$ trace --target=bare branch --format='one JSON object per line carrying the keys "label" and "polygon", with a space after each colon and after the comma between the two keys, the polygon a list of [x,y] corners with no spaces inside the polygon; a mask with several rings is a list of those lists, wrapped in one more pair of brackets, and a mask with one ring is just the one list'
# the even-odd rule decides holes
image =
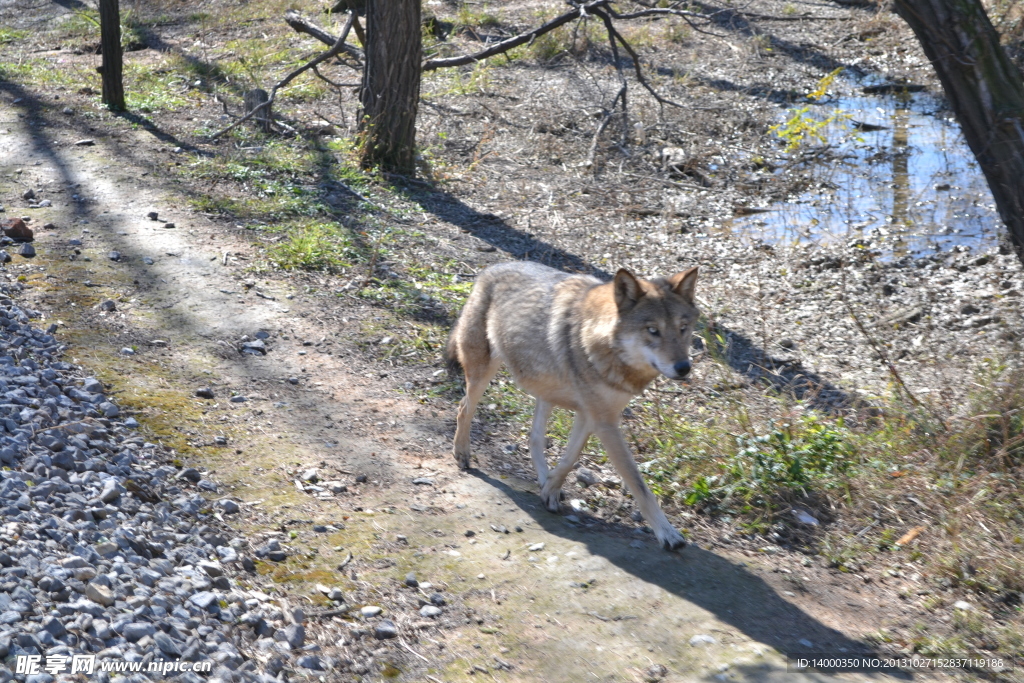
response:
{"label": "bare branch", "polygon": [[847,19],[847,17],[834,16],[830,17],[798,16],[785,16],[769,15],[747,12],[741,9],[727,8],[708,14],[669,8],[652,8],[629,13],[620,14],[611,10],[610,14],[616,19],[628,20],[649,17],[676,16],[686,19],[690,18],[711,21],[718,15],[725,14],[733,14],[748,19],[764,21],[789,22],[796,21],[838,21]]}
{"label": "bare branch", "polygon": [[[289,10],[284,17],[287,24],[297,32],[308,34],[312,37],[329,46],[333,46],[338,40],[328,32],[316,25],[306,20],[295,10]],[[354,13],[350,13],[341,37],[343,46],[338,52],[343,52],[356,59],[361,60],[365,57],[361,50],[344,42],[356,19]]]}
{"label": "bare branch", "polygon": [[667,104],[681,109],[685,108],[683,105],[663,97],[653,88],[644,76],[639,56],[632,47],[616,29],[610,17],[599,9],[595,14],[602,17],[611,38],[618,41],[631,57],[633,62],[635,72],[637,79],[646,90],[662,105]]}
{"label": "bare branch", "polygon": [[626,89],[627,89],[626,83],[623,83],[620,88],[613,101],[610,108],[605,113],[595,132],[589,152],[586,164],[587,167],[593,167],[600,138],[609,123],[614,116],[615,108],[621,98],[623,101],[623,106],[625,106]]}
{"label": "bare branch", "polygon": [[430,71],[442,68],[460,66],[474,63],[492,56],[504,53],[514,48],[532,41],[538,37],[576,19],[607,5],[610,0],[593,0],[557,17],[535,29],[500,42],[487,49],[470,55],[448,58],[427,60],[423,65],[423,71]]}
{"label": "bare branch", "polygon": [[343,40],[347,31],[335,41],[330,49],[290,73],[273,87],[268,99],[254,108],[232,124],[211,136],[210,140],[214,140],[232,130],[261,111],[270,109],[276,97],[278,90],[286,86],[293,80],[306,71],[314,68],[323,62],[332,58],[342,52],[346,48]]}

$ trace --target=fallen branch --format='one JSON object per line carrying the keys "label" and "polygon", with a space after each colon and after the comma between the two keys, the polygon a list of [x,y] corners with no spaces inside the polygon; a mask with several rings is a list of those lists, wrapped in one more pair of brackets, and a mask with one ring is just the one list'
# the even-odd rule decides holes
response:
{"label": "fallen branch", "polygon": [[553,19],[539,27],[495,44],[491,47],[471,55],[465,55],[457,57],[427,60],[422,67],[422,71],[430,71],[442,68],[453,67],[471,64],[490,57],[504,53],[516,47],[533,41],[538,37],[570,22],[578,18],[584,17],[595,10],[608,4],[609,0],[593,0]]}
{"label": "fallen branch", "polygon": [[431,662],[428,659],[414,650],[399,637],[399,642],[403,648],[417,657],[421,659],[425,662],[429,664]]}
{"label": "fallen branch", "polygon": [[656,16],[676,16],[682,18],[692,25],[691,18],[709,21],[719,14],[730,13],[749,19],[764,21],[770,21],[787,22],[813,20],[813,21],[846,20],[847,17],[782,16],[751,13],[736,9],[723,9],[709,14],[705,14],[684,10],[668,8],[653,8],[629,13],[612,13],[613,18],[626,20]]}
{"label": "fallen branch", "polygon": [[353,560],[353,554],[350,552],[348,552],[348,556],[337,568],[338,572],[342,570]]}
{"label": "fallen branch", "polygon": [[269,110],[275,100],[278,90],[286,86],[293,80],[306,71],[312,69],[321,63],[332,58],[344,50],[344,39],[355,15],[351,15],[346,29],[329,50],[291,72],[274,86],[267,100],[261,103],[235,122],[210,137],[211,140],[215,140],[264,110]]}

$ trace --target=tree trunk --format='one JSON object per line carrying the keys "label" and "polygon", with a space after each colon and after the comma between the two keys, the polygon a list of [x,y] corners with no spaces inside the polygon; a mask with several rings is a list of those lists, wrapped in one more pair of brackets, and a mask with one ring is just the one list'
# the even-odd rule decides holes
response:
{"label": "tree trunk", "polygon": [[368,0],[366,11],[365,65],[362,82],[360,128],[363,138],[361,163],[363,167],[379,167],[383,170],[410,176],[415,174],[415,127],[419,96],[422,54],[420,19],[420,0]]}
{"label": "tree trunk", "polygon": [[1024,114],[1024,81],[1019,71],[1001,46],[999,37],[979,0],[895,0],[896,11],[912,28],[936,71],[969,145],[985,175],[1018,257],[1024,262]]}
{"label": "tree trunk", "polygon": [[114,111],[121,111],[126,110],[123,86],[122,73],[122,54],[119,9],[119,0],[99,0],[99,6],[101,33],[101,44],[102,64],[100,70],[102,81],[102,102]]}

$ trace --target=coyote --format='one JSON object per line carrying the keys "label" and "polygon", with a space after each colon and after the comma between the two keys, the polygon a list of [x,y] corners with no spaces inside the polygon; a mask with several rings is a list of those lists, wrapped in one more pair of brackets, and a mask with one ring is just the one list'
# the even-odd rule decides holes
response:
{"label": "coyote", "polygon": [[[691,371],[690,340],[699,315],[694,298],[698,269],[693,267],[668,278],[640,279],[621,268],[610,283],[586,275],[570,275],[529,261],[494,265],[479,273],[472,291],[451,333],[446,352],[450,369],[463,367],[467,390],[458,410],[453,452],[461,468],[470,468],[470,424],[479,401],[502,362],[506,365],[519,387],[537,399],[529,445],[546,509],[558,512],[562,485],[592,433],[597,436],[663,547],[671,551],[686,545],[683,536],[672,526],[643,479],[620,428],[621,413],[632,397],[640,393],[660,373],[672,379],[682,379]],[[576,412],[565,454],[550,473],[545,457],[546,425],[555,405]]]}

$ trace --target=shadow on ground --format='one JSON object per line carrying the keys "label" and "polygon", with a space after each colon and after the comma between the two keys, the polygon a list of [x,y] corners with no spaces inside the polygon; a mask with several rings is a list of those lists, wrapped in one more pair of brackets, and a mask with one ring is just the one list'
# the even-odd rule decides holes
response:
{"label": "shadow on ground", "polygon": [[[617,567],[643,581],[657,586],[711,613],[719,620],[732,626],[754,641],[765,644],[789,656],[815,653],[837,655],[875,655],[875,651],[869,644],[855,640],[824,624],[778,595],[775,589],[743,566],[692,545],[677,554],[659,550],[650,536],[645,535],[643,548],[634,548],[624,536],[626,529],[618,529],[623,533],[608,533],[609,528],[615,532],[618,525],[603,524],[600,531],[568,525],[564,517],[546,512],[535,492],[523,490],[479,470],[470,470],[469,474],[503,494],[548,533],[585,545],[591,554],[604,558]],[[765,671],[751,670],[749,680],[767,680]],[[904,672],[887,672],[886,675],[910,680],[914,677]]]}

